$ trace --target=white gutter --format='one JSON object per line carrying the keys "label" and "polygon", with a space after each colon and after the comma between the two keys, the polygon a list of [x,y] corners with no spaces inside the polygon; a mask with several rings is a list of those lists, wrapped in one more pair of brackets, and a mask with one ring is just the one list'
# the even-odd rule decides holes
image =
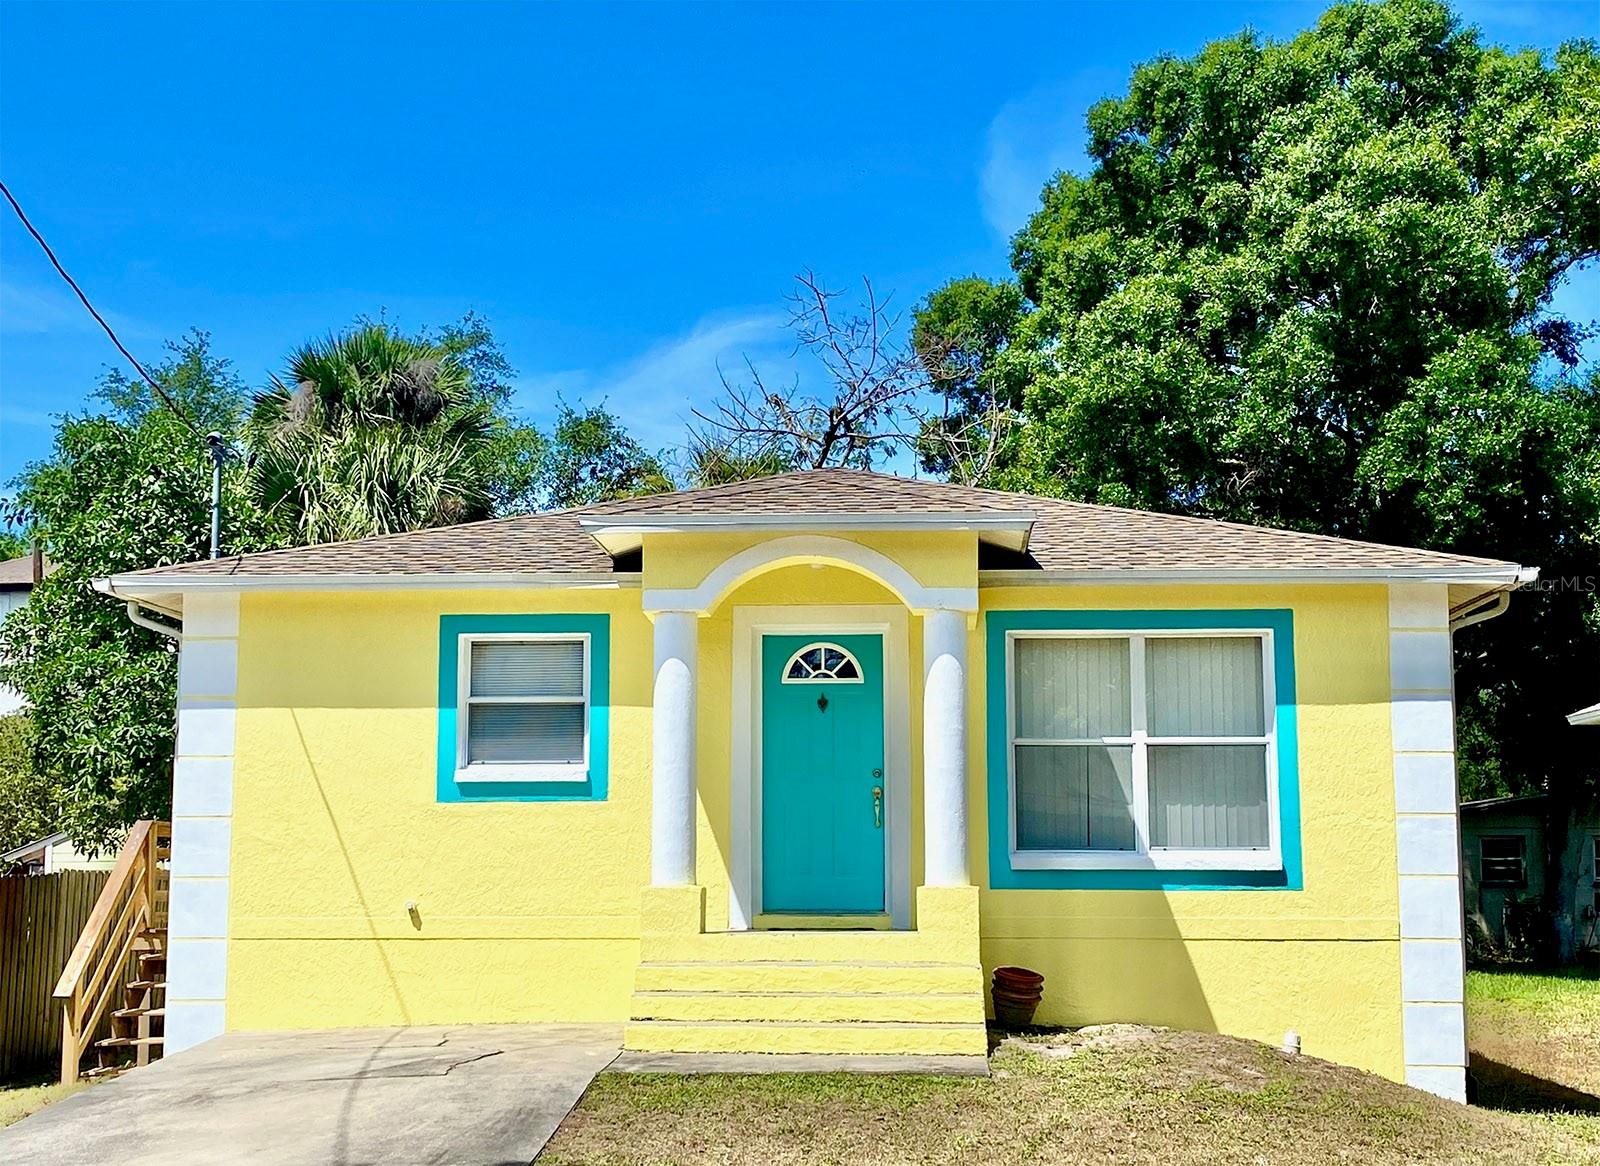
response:
{"label": "white gutter", "polygon": [[331,591],[377,589],[588,588],[624,589],[640,587],[640,572],[524,572],[438,573],[233,575],[217,573],[193,573],[121,575],[95,581],[96,591],[122,598],[187,591],[238,590],[298,591],[303,590]]}
{"label": "white gutter", "polygon": [[1580,710],[1568,715],[1567,719],[1569,723],[1576,726],[1591,725],[1600,726],[1600,703]]}
{"label": "white gutter", "polygon": [[1269,567],[1227,568],[1119,568],[1040,570],[1012,569],[980,570],[978,574],[981,586],[1051,586],[1065,584],[1147,584],[1170,583],[1195,584],[1237,583],[1362,583],[1419,582],[1517,587],[1538,579],[1538,569],[1509,564],[1503,567],[1487,565],[1431,566],[1376,568],[1291,568]]}

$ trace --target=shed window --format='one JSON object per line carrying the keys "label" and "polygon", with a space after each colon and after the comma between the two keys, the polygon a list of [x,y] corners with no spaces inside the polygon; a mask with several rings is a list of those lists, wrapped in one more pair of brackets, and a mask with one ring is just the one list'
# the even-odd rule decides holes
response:
{"label": "shed window", "polygon": [[1254,865],[1275,861],[1274,748],[1268,633],[1186,632],[1109,635],[1059,632],[1012,633],[1010,649],[1011,763],[1014,865],[1040,867],[1138,864],[1179,867]]}
{"label": "shed window", "polygon": [[1519,835],[1485,836],[1480,839],[1479,882],[1481,886],[1524,887],[1526,882],[1525,839]]}
{"label": "shed window", "polygon": [[530,777],[581,777],[587,768],[589,727],[589,639],[585,636],[462,638],[461,716],[465,729],[458,734],[458,781],[504,781]]}

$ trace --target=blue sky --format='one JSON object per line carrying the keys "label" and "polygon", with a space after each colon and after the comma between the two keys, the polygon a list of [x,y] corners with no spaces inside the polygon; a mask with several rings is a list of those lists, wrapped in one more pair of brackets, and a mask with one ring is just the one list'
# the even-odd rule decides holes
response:
{"label": "blue sky", "polygon": [[[780,378],[791,362],[781,300],[795,272],[809,266],[837,285],[868,275],[904,309],[953,275],[1006,273],[1007,241],[1054,170],[1082,168],[1083,114],[1092,101],[1119,91],[1134,64],[1166,51],[1182,54],[1247,25],[1278,38],[1313,24],[1324,3],[739,6],[77,4],[7,1],[0,9],[0,174],[134,353],[156,361],[163,341],[198,325],[252,384],[262,384],[295,344],[381,310],[404,326],[438,325],[473,309],[489,317],[518,371],[518,407],[535,420],[549,417],[556,399],[607,400],[651,447],[679,441],[692,404],[714,394],[718,363],[735,370],[744,356]],[[49,449],[52,416],[77,408],[116,355],[8,212],[0,223],[0,482]],[[1600,34],[1595,0],[1463,5],[1489,39],[1521,48]],[[1600,316],[1600,278],[1588,271],[1562,295],[1565,310]]]}

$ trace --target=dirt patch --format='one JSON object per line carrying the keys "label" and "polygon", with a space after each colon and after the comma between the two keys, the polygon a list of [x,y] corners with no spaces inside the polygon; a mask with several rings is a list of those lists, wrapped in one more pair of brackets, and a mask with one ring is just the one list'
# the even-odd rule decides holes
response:
{"label": "dirt patch", "polygon": [[943,1164],[1041,1163],[1047,1166],[1117,1163],[1319,1166],[1332,1161],[1378,1165],[1600,1162],[1600,1139],[1523,1116],[1469,1109],[1358,1071],[1233,1038],[1129,1025],[1105,1025],[1073,1032],[1035,1033],[1003,1040],[993,1055],[991,1079],[776,1075],[760,1077],[601,1076],[547,1148],[542,1163],[624,1166],[667,1163],[786,1166],[792,1163]]}

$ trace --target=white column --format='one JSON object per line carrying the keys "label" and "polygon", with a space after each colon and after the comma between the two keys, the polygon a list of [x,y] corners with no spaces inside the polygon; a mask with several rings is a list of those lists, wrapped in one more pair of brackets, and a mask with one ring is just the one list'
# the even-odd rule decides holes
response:
{"label": "white column", "polygon": [[1459,1101],[1465,1100],[1464,958],[1457,797],[1454,765],[1452,656],[1445,585],[1409,584],[1390,587],[1390,664],[1400,910],[1401,1003],[1406,1081],[1412,1086]]}
{"label": "white column", "polygon": [[696,783],[695,779],[697,614],[684,611],[660,611],[654,618],[653,750],[652,757],[652,884],[656,886],[687,886],[695,883]]}
{"label": "white column", "polygon": [[238,593],[206,594],[188,593],[185,597],[179,659],[168,926],[169,932],[164,1053],[172,1055],[225,1032],[226,989],[239,619]]}
{"label": "white column", "polygon": [[926,886],[965,886],[970,884],[967,849],[967,614],[961,611],[933,610],[923,616],[924,693],[923,730],[925,873]]}

